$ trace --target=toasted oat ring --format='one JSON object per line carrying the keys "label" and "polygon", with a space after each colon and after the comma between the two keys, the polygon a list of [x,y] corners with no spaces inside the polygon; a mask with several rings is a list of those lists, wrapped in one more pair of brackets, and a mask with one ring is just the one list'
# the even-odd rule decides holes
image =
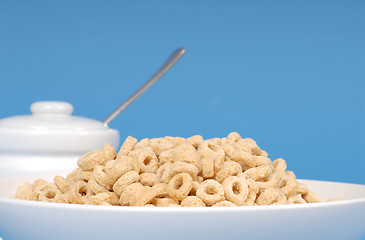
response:
{"label": "toasted oat ring", "polygon": [[209,142],[208,143],[216,145],[221,145],[222,141],[222,139],[217,137],[209,139],[205,140]]}
{"label": "toasted oat ring", "polygon": [[189,196],[187,197],[181,201],[181,206],[184,207],[204,207],[206,206],[203,201],[199,198],[195,196]]}
{"label": "toasted oat ring", "polygon": [[296,183],[296,187],[295,191],[299,194],[303,194],[308,193],[308,189],[306,185],[302,183],[297,181]]}
{"label": "toasted oat ring", "polygon": [[169,161],[174,162],[185,162],[190,163],[194,165],[200,170],[201,168],[201,159],[200,155],[196,149],[191,145],[187,143],[184,143],[175,148],[172,155],[173,159]]}
{"label": "toasted oat ring", "polygon": [[156,198],[162,198],[169,197],[168,193],[168,189],[167,184],[163,183],[158,183],[152,187],[155,191],[156,193]]}
{"label": "toasted oat ring", "polygon": [[69,189],[70,183],[70,182],[61,176],[55,176],[54,178],[54,182],[58,188],[62,193],[64,193]]}
{"label": "toasted oat ring", "polygon": [[273,161],[274,171],[277,172],[285,172],[287,167],[287,165],[284,159],[280,158],[277,159]]}
{"label": "toasted oat ring", "polygon": [[257,197],[256,201],[257,205],[269,205],[274,203],[278,199],[279,195],[278,191],[276,189],[272,188],[267,188]]}
{"label": "toasted oat ring", "polygon": [[242,172],[241,165],[238,163],[234,161],[228,160],[224,162],[222,168],[231,168],[234,175],[235,173],[235,175]]}
{"label": "toasted oat ring", "polygon": [[264,189],[272,187],[278,187],[278,183],[280,180],[281,179],[277,176],[273,174],[269,176],[266,180],[267,181],[259,182],[261,181],[255,182],[259,185],[260,189]]}
{"label": "toasted oat ring", "polygon": [[202,182],[196,192],[196,196],[200,198],[205,204],[209,206],[213,205],[218,202],[224,200],[224,190],[221,184],[214,180],[210,179]]}
{"label": "toasted oat ring", "polygon": [[255,167],[256,166],[256,162],[253,155],[251,155],[251,154],[241,150],[235,150],[232,155],[229,156],[231,160],[238,162],[242,162],[241,161],[249,168]]}
{"label": "toasted oat ring", "polygon": [[155,198],[156,194],[155,190],[153,188],[146,186],[145,186],[141,188],[140,189],[131,199],[130,202],[130,206],[143,206],[149,203]]}
{"label": "toasted oat ring", "polygon": [[74,181],[74,177],[77,172],[79,169],[80,168],[75,168],[77,169],[74,169],[71,173],[66,176],[66,180],[70,182],[71,183],[75,182]]}
{"label": "toasted oat ring", "polygon": [[171,169],[170,174],[173,176],[179,173],[189,173],[193,180],[196,180],[199,170],[194,164],[192,164],[184,162],[175,162],[171,164]]}
{"label": "toasted oat ring", "polygon": [[200,156],[197,150],[191,145],[187,143],[185,143],[180,145],[174,149],[173,160],[172,158],[171,162],[179,162],[179,161],[193,164],[197,166],[200,170]]}
{"label": "toasted oat ring", "polygon": [[254,157],[252,154],[242,150],[238,149],[227,143],[223,147],[225,151],[227,157],[229,157],[232,161],[239,162],[241,161],[245,163],[249,168],[254,167],[255,167],[256,163],[255,162]]}
{"label": "toasted oat ring", "polygon": [[237,205],[229,201],[226,200],[222,201],[221,201],[211,206],[214,207],[232,207],[237,206]]}
{"label": "toasted oat ring", "polygon": [[256,141],[251,138],[244,138],[238,141],[238,142],[243,145],[247,146],[247,148],[249,148],[251,153],[256,155],[257,154],[260,152],[260,149],[257,144]]}
{"label": "toasted oat ring", "polygon": [[143,139],[136,143],[136,144],[133,149],[135,150],[138,149],[149,147],[149,145],[150,139],[146,138]]}
{"label": "toasted oat ring", "polygon": [[271,161],[268,157],[260,156],[255,156],[253,157],[256,167],[257,167],[265,165],[271,165]]}
{"label": "toasted oat ring", "polygon": [[66,176],[66,180],[67,180],[71,183],[73,183],[78,181],[80,181],[76,179],[76,176],[79,176],[79,173],[83,170],[79,168],[75,168],[77,169],[74,169],[74,171]]}
{"label": "toasted oat ring", "polygon": [[181,137],[176,137],[166,136],[165,139],[166,139],[172,143],[173,144],[173,148],[175,148],[180,145],[184,143],[186,143],[186,139]]}
{"label": "toasted oat ring", "polygon": [[169,182],[167,188],[168,186],[168,193],[171,198],[175,200],[180,201],[187,197],[191,190],[193,186],[193,180],[191,176],[187,173],[179,173],[174,176]]}
{"label": "toasted oat ring", "polygon": [[192,145],[196,148],[200,147],[199,146],[203,141],[203,137],[199,135],[195,135],[193,136],[192,136],[186,139],[186,142]]}
{"label": "toasted oat ring", "polygon": [[288,204],[288,199],[279,189],[278,191],[279,195],[277,199],[272,205],[279,205]]}
{"label": "toasted oat ring", "polygon": [[256,155],[260,153],[260,148],[259,148],[254,140],[250,138],[246,138],[244,139],[240,139],[236,142],[231,145],[233,145],[237,148],[247,152],[253,155]]}
{"label": "toasted oat ring", "polygon": [[270,165],[264,165],[262,166],[251,168],[245,171],[244,173],[249,176],[249,177],[255,181],[261,180],[266,178],[272,173],[272,169],[271,169]]}
{"label": "toasted oat ring", "polygon": [[41,186],[42,186],[46,184],[48,184],[48,182],[46,180],[42,179],[36,179],[33,183],[33,188],[37,189]]}
{"label": "toasted oat ring", "polygon": [[216,143],[211,139],[211,140],[207,140],[202,142],[199,146],[198,151],[201,157],[201,158],[210,157],[211,155],[218,154],[225,154],[225,152],[222,146],[221,146]]}
{"label": "toasted oat ring", "polygon": [[173,175],[171,173],[171,163],[167,162],[160,166],[158,170],[157,171],[157,176],[160,180],[162,182],[167,184],[169,182]]}
{"label": "toasted oat ring", "polygon": [[103,205],[108,206],[112,205],[116,206],[119,205],[119,199],[117,195],[113,192],[109,192],[102,192],[92,196],[88,198],[87,203],[87,204],[96,205]]}
{"label": "toasted oat ring", "polygon": [[228,144],[232,144],[240,140],[241,139],[242,139],[240,135],[241,134],[239,134],[236,132],[230,132],[232,133],[228,134],[227,139],[228,140],[226,140]]}
{"label": "toasted oat ring", "polygon": [[[211,139],[204,141],[207,143],[207,147],[213,151],[214,153],[225,154],[225,152],[221,144],[221,139],[219,138],[215,138]],[[201,143],[204,144],[204,143],[205,142]]]}
{"label": "toasted oat ring", "polygon": [[122,156],[128,156],[128,155],[132,150],[134,148],[138,141],[137,139],[130,136],[128,136],[122,145],[118,154],[117,153],[117,158],[121,157]]}
{"label": "toasted oat ring", "polygon": [[173,147],[173,144],[171,142],[164,138],[155,138],[150,140],[150,144],[149,145],[157,156],[159,156],[161,152],[163,152],[169,150]]}
{"label": "toasted oat ring", "polygon": [[96,150],[89,152],[83,155],[78,159],[77,164],[82,170],[88,171],[93,170],[96,165],[101,164],[105,161],[105,157],[103,151],[99,149],[96,149]]}
{"label": "toasted oat ring", "polygon": [[33,191],[37,194],[39,195],[42,191],[49,188],[50,189],[58,189],[58,187],[53,183],[46,183],[38,185],[35,188],[33,183],[33,186],[32,191]]}
{"label": "toasted oat ring", "polygon": [[142,173],[139,180],[141,184],[145,186],[149,186],[151,187],[157,184],[158,182],[159,184],[159,179],[157,175],[158,174],[152,173]]}
{"label": "toasted oat ring", "polygon": [[[205,169],[203,170],[205,175],[207,175],[207,178],[212,178],[216,172],[220,171],[225,157],[225,152],[222,146],[219,145],[215,143],[211,139],[205,141],[201,143],[198,149],[198,151],[202,159],[201,161],[203,165],[204,163],[205,165]],[[213,167],[213,171],[211,170],[212,166],[211,165],[211,161],[213,161],[214,162]],[[203,161],[204,157],[206,159]]]}
{"label": "toasted oat ring", "polygon": [[225,161],[230,161],[230,160],[227,156],[227,159],[224,153],[223,154],[219,153],[214,153],[214,155],[212,155],[212,157],[214,160],[214,170],[215,174],[221,170]]}
{"label": "toasted oat ring", "polygon": [[153,151],[151,147],[146,147],[148,148],[134,150],[131,152],[129,156],[133,159],[139,168],[141,172],[142,173],[147,172],[156,173],[158,169],[158,159],[156,155]]}
{"label": "toasted oat ring", "polygon": [[104,154],[105,160],[114,160],[116,158],[117,154],[115,150],[112,146],[108,144],[104,144],[103,148],[103,152]]}
{"label": "toasted oat ring", "polygon": [[295,195],[293,196],[289,198],[288,197],[287,203],[290,204],[302,204],[307,202],[299,195]]}
{"label": "toasted oat ring", "polygon": [[120,196],[120,197],[119,201],[120,205],[124,206],[128,206],[129,205],[132,198],[143,186],[141,183],[137,182],[132,184],[128,186],[127,186]]}
{"label": "toasted oat ring", "polygon": [[214,160],[213,158],[206,157],[201,160],[202,164],[202,170],[201,168],[202,176],[205,178],[213,178],[215,173],[214,166],[215,165]]}
{"label": "toasted oat ring", "polygon": [[260,150],[259,154],[257,155],[260,156],[267,157],[270,155],[264,150]]}
{"label": "toasted oat ring", "polygon": [[74,183],[70,186],[69,193],[69,200],[71,203],[80,204],[84,204],[87,202],[88,196],[89,198],[92,194],[91,190],[90,189],[84,181],[79,181],[75,183]]}
{"label": "toasted oat ring", "polygon": [[117,160],[109,160],[105,162],[104,162],[103,166],[105,167],[106,171],[110,171],[113,167],[115,163]]}
{"label": "toasted oat ring", "polygon": [[251,143],[245,139],[242,138],[237,141],[232,143],[229,143],[236,148],[248,152],[252,154],[252,153],[251,149],[253,145],[251,144],[253,143]]}
{"label": "toasted oat ring", "polygon": [[86,204],[91,205],[110,206],[112,206],[111,204],[106,201],[105,200],[105,195],[103,193],[99,193],[97,194],[92,196],[88,198]]}
{"label": "toasted oat ring", "polygon": [[302,198],[308,203],[314,203],[323,201],[321,199],[321,198],[312,192],[307,192],[309,193],[302,194]]}
{"label": "toasted oat ring", "polygon": [[116,206],[119,205],[119,196],[118,196],[113,192],[109,192],[109,191],[107,192],[99,193],[99,196],[103,196],[104,200],[105,201],[112,205]]}
{"label": "toasted oat ring", "polygon": [[297,183],[296,178],[293,172],[289,171],[287,171],[284,176],[283,179],[285,186],[280,189],[282,193],[284,193],[288,198],[296,193],[296,191]]}
{"label": "toasted oat ring", "polygon": [[119,196],[120,196],[126,187],[140,180],[140,175],[135,171],[129,171],[121,176],[115,183],[113,186],[113,191]]}
{"label": "toasted oat ring", "polygon": [[249,179],[249,176],[246,176],[248,175],[243,172],[239,173],[238,172],[237,177],[238,177],[242,178],[246,180]]}
{"label": "toasted oat ring", "polygon": [[249,205],[250,206],[254,204],[256,200],[257,196],[258,192],[259,194],[260,188],[256,181],[251,180],[253,179],[247,178],[249,179],[245,179],[248,185],[249,189],[248,195],[245,202],[245,205]]}
{"label": "toasted oat ring", "polygon": [[95,167],[93,171],[93,177],[99,185],[109,190],[113,190],[112,189],[113,184],[110,183],[110,180],[106,172],[107,172],[107,168],[106,170],[105,167],[101,165],[99,165]]}
{"label": "toasted oat ring", "polygon": [[31,183],[26,183],[24,184],[18,188],[14,196],[14,197],[18,199],[29,200],[38,200],[38,194],[37,194],[33,191],[33,187]]}
{"label": "toasted oat ring", "polygon": [[247,199],[249,188],[248,190],[248,185],[244,179],[236,176],[230,176],[224,180],[222,184],[224,191],[226,199],[232,202],[236,205],[240,206],[244,205],[246,199]]}
{"label": "toasted oat ring", "polygon": [[121,176],[130,171],[134,168],[133,167],[130,161],[124,160],[129,157],[122,157],[114,162],[113,166],[109,171],[108,169],[107,173],[109,180],[109,184],[114,185],[115,183]]}
{"label": "toasted oat ring", "polygon": [[242,168],[240,164],[236,162],[232,161],[226,161],[223,165],[222,169],[216,174],[215,179],[216,180],[221,183],[228,177],[231,176],[239,174],[241,171],[242,173]]}
{"label": "toasted oat ring", "polygon": [[175,154],[175,149],[169,149],[171,150],[167,150],[160,153],[158,157],[159,159],[159,163],[162,164],[169,163],[173,162]]}
{"label": "toasted oat ring", "polygon": [[79,169],[79,171],[77,171],[77,172],[74,176],[74,182],[80,181],[80,180],[85,182],[87,183],[93,175],[92,171],[88,171]]}
{"label": "toasted oat ring", "polygon": [[138,173],[140,172],[140,168],[137,164],[131,157],[127,156],[120,156],[122,157],[118,157],[115,161],[116,163],[116,161],[121,162],[126,162],[130,164],[132,168],[132,170],[137,171]]}
{"label": "toasted oat ring", "polygon": [[59,189],[51,188],[47,188],[49,189],[44,189],[39,195],[39,201],[50,202],[58,202],[62,194],[60,190]]}
{"label": "toasted oat ring", "polygon": [[64,193],[59,197],[57,202],[62,203],[71,203],[70,198],[70,192],[68,191]]}
{"label": "toasted oat ring", "polygon": [[163,198],[155,198],[152,200],[152,204],[156,206],[157,207],[180,207],[179,202],[171,198],[167,197]]}
{"label": "toasted oat ring", "polygon": [[92,177],[88,182],[87,184],[91,191],[95,194],[96,194],[109,191],[108,189],[107,191],[107,189],[103,187],[98,184],[94,177]]}

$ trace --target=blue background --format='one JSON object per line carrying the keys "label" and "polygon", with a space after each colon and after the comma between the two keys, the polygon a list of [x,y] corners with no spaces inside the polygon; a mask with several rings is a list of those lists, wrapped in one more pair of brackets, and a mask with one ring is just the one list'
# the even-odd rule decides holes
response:
{"label": "blue background", "polygon": [[175,48],[182,46],[187,49],[187,53],[175,67],[109,125],[120,131],[122,139],[131,134],[139,139],[169,135],[188,137],[199,133],[206,138],[226,136],[230,131],[236,131],[245,137],[251,137],[274,158],[281,157],[287,160],[288,166],[300,178],[350,182],[365,184],[365,98],[364,94],[365,81],[365,1],[357,1],[144,1],[0,1],[0,118],[30,113],[29,107],[32,102],[40,100],[61,100],[70,102],[75,106],[74,114],[102,120],[108,115],[148,79]]}

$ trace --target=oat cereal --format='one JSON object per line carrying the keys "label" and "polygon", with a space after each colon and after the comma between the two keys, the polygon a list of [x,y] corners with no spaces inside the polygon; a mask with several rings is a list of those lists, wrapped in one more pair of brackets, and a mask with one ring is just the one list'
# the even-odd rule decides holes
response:
{"label": "oat cereal", "polygon": [[[32,183],[26,183],[19,187],[14,197],[18,199],[57,203],[99,205],[106,206],[171,207],[223,207],[268,205],[299,204],[321,202],[321,198],[311,191],[302,183],[297,181],[295,174],[287,169],[287,164],[284,159],[279,158],[272,161],[269,157],[268,153],[260,148],[255,141],[249,138],[242,138],[237,132],[232,132],[225,138],[215,138],[204,140],[202,136],[196,135],[188,138],[174,137],[155,138],[138,140],[130,136],[126,138],[118,153],[111,145],[106,144],[100,149],[96,149],[81,156],[77,162],[78,168],[66,176],[55,176],[51,183],[39,178]],[[339,199],[331,199],[327,201],[334,201]]]}

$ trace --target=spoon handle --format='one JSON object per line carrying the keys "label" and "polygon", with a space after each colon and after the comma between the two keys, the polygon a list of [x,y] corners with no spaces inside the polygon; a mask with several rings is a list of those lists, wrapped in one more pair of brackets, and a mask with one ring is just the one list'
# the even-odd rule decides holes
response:
{"label": "spoon handle", "polygon": [[149,88],[168,71],[184,54],[187,50],[184,48],[180,48],[176,50],[175,50],[162,66],[154,75],[130,97],[124,102],[113,112],[103,121],[105,125],[107,125],[119,114],[126,108],[136,99]]}

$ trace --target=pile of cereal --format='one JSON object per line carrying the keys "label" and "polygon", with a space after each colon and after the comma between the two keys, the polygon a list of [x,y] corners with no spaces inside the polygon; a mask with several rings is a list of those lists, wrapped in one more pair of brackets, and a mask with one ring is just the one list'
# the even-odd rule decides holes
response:
{"label": "pile of cereal", "polygon": [[297,182],[296,177],[292,171],[286,171],[286,162],[281,158],[271,161],[265,151],[260,149],[254,140],[247,138],[242,138],[237,132],[232,132],[225,138],[216,138],[205,140],[198,135],[189,138],[171,137],[138,140],[130,136],[126,139],[118,153],[107,143],[102,150],[98,149],[90,152],[80,157],[77,163],[79,167],[66,177],[56,176],[53,183],[49,183],[42,179],[36,180],[33,184],[27,183],[20,187],[15,195],[16,198],[21,199],[51,202],[98,205],[165,207],[204,207],[268,205],[310,203],[321,201],[319,197],[308,190],[304,184]]}

